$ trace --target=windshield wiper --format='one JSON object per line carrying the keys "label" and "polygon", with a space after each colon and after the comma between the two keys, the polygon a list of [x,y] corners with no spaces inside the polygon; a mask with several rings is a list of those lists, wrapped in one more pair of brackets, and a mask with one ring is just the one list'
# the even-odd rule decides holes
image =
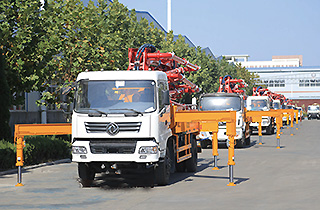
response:
{"label": "windshield wiper", "polygon": [[99,115],[96,115],[92,113],[88,113],[88,116],[91,117],[98,117],[102,116],[102,114],[106,115],[107,117],[108,113],[102,111],[97,109],[89,109],[95,111],[99,113]]}
{"label": "windshield wiper", "polygon": [[120,109],[108,109],[111,110],[126,110],[131,111],[138,114],[142,114],[140,115],[143,116],[143,113],[134,109],[124,108]]}

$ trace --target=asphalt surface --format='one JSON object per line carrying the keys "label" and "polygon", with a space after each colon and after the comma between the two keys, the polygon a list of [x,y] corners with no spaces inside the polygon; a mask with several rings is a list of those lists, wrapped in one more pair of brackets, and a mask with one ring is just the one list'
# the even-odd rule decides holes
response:
{"label": "asphalt surface", "polygon": [[281,137],[281,149],[276,149],[276,140],[275,135],[264,135],[262,140],[264,144],[258,146],[258,135],[251,136],[252,144],[248,147],[241,149],[236,149],[235,156],[234,178],[237,185],[233,187],[228,187],[227,149],[219,149],[219,158],[218,163],[220,171],[212,171],[212,149],[205,149],[199,156],[198,171],[194,173],[177,173],[172,175],[168,186],[150,188],[134,187],[119,184],[111,187],[110,183],[96,182],[96,187],[86,188],[80,188],[77,179],[77,165],[73,163],[63,163],[55,165],[45,165],[27,169],[23,174],[23,187],[15,187],[17,180],[17,174],[0,175],[0,209],[137,209],[141,210],[146,209],[273,209],[319,209],[320,203],[320,182],[318,178],[320,174],[320,148],[319,143],[320,121],[315,120],[309,121],[305,120],[299,126],[299,130],[294,130],[294,135],[290,137],[290,129],[284,129],[284,133]]}

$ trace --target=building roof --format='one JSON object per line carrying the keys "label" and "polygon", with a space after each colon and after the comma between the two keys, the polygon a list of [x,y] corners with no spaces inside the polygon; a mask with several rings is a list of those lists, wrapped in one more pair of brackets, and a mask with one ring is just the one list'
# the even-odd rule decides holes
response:
{"label": "building roof", "polygon": [[298,67],[276,67],[258,68],[247,68],[250,72],[263,73],[271,73],[288,72],[320,72],[320,66],[302,66]]}
{"label": "building roof", "polygon": [[136,16],[138,21],[142,18],[145,18],[149,23],[153,22],[154,26],[159,29],[165,33],[167,33],[167,32],[163,27],[149,12],[145,11],[134,11],[136,12]]}
{"label": "building roof", "polygon": [[207,48],[203,48],[202,51],[204,51],[206,54],[207,55],[211,56],[213,59],[217,59],[216,58],[213,53],[209,47],[205,47]]}

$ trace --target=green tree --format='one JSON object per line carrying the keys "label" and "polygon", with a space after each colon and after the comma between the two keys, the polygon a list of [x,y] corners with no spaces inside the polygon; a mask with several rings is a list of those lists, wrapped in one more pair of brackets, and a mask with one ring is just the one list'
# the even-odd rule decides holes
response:
{"label": "green tree", "polygon": [[0,140],[3,139],[7,139],[7,140],[11,137],[11,133],[9,125],[10,115],[9,109],[11,104],[10,103],[10,90],[6,79],[5,70],[6,62],[5,64],[4,54],[1,48],[0,49],[0,100]]}
{"label": "green tree", "polygon": [[[102,70],[126,70],[128,66],[128,47],[138,47],[145,43],[151,43],[159,47],[164,35],[145,19],[141,19],[138,23],[134,10],[130,11],[116,0],[111,4],[106,0],[98,0],[97,6],[91,0],[85,8],[81,0],[49,0],[44,12],[42,16],[45,22],[46,30],[48,37],[47,49],[55,52],[53,58],[47,64],[45,68],[46,76],[46,81],[45,86],[47,89],[42,95],[42,105],[53,103],[60,104],[59,97],[62,88],[69,85],[74,82],[78,74],[86,70],[93,71]],[[51,85],[56,85],[56,89],[50,89]]]}
{"label": "green tree", "polygon": [[[98,0],[96,5],[90,0],[86,7],[81,0],[48,0],[43,10],[40,11],[40,0],[27,0],[23,1],[13,0],[4,0],[0,6],[0,26],[3,33],[0,45],[6,54],[8,66],[6,72],[11,92],[15,93],[14,104],[20,103],[24,97],[18,97],[20,92],[38,91],[42,92],[42,97],[38,104],[55,104],[59,106],[61,102],[60,97],[62,88],[71,84],[75,81],[78,74],[86,70],[93,71],[102,70],[125,70],[128,66],[128,48],[132,47],[136,48],[146,43],[152,44],[162,52],[174,52],[178,56],[184,58],[202,67],[198,72],[185,73],[187,77],[201,88],[203,93],[214,92],[218,89],[218,78],[227,74],[236,76],[240,73],[249,78],[252,77],[243,68],[234,66],[223,60],[215,60],[204,53],[200,47],[193,48],[189,46],[181,35],[174,42],[174,36],[172,31],[166,34],[156,28],[145,19],[138,21],[134,10],[131,11],[117,0],[112,3],[106,0]],[[73,97],[71,92],[70,97]]]}
{"label": "green tree", "polygon": [[24,101],[24,96],[23,92],[28,92],[32,90],[38,90],[44,80],[43,76],[44,74],[43,70],[47,63],[46,58],[51,57],[47,55],[46,49],[42,47],[43,43],[46,39],[44,27],[42,23],[43,17],[42,19],[40,8],[41,5],[39,0],[26,0],[22,1],[14,0],[2,0],[0,6],[0,24],[1,34],[0,45],[5,53],[7,66],[6,70],[7,79],[10,89],[13,94],[12,101],[14,105],[20,104]]}

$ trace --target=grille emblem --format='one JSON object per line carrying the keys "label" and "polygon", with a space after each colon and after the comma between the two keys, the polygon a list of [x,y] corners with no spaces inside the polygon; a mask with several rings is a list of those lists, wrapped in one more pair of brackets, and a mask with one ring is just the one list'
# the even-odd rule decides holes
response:
{"label": "grille emblem", "polygon": [[115,123],[109,123],[106,128],[107,133],[111,135],[117,135],[115,134],[119,133],[120,129],[118,125]]}

